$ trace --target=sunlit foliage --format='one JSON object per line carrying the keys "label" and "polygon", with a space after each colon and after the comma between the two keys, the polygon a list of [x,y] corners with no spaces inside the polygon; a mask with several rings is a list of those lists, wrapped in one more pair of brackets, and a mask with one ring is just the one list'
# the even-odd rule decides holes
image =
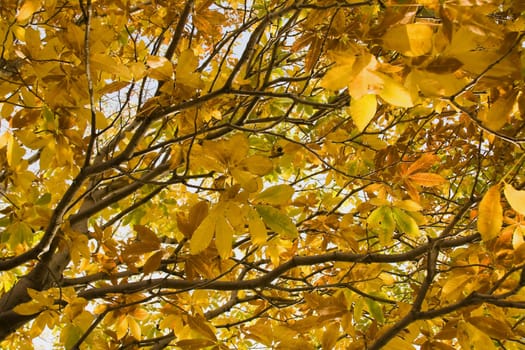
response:
{"label": "sunlit foliage", "polygon": [[62,349],[261,349],[522,349],[525,345],[525,183],[523,168],[525,137],[524,53],[525,5],[524,1],[496,0],[10,0],[0,3],[0,348],[26,350],[43,343]]}

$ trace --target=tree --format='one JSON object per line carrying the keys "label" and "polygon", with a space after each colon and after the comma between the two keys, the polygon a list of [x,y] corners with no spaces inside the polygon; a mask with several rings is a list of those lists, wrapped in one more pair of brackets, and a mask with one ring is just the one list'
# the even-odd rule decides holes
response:
{"label": "tree", "polygon": [[525,6],[521,1],[498,0],[321,0],[154,0],[27,0],[2,2],[0,74],[0,181],[0,336],[2,348],[30,348],[37,337],[67,349],[207,348],[346,349],[519,349],[525,345],[525,220],[525,180],[523,173],[525,134],[524,56]]}

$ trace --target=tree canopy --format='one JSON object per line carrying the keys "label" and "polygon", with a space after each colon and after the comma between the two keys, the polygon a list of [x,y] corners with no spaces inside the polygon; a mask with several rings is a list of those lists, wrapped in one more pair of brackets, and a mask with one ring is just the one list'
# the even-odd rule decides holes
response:
{"label": "tree canopy", "polygon": [[27,349],[42,343],[66,349],[376,349],[522,349],[525,345],[525,98],[525,2],[503,0],[3,0],[0,17],[0,348]]}

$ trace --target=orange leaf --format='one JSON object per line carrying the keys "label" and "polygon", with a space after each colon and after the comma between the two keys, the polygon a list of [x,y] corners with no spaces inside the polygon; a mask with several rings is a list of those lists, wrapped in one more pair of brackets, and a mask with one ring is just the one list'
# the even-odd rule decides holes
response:
{"label": "orange leaf", "polygon": [[428,169],[429,168],[440,160],[440,158],[436,155],[428,153],[426,153],[417,160],[411,164],[408,168],[405,173],[407,175],[412,174],[419,171]]}
{"label": "orange leaf", "polygon": [[447,182],[446,181],[441,175],[440,175],[432,173],[421,172],[409,175],[409,180],[417,184],[428,187],[432,187],[441,185]]}

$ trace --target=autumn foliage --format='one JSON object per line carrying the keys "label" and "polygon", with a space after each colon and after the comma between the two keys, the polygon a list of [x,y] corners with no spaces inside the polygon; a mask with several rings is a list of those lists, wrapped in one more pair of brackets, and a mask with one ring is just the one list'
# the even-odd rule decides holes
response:
{"label": "autumn foliage", "polygon": [[58,349],[366,349],[420,350],[521,349],[525,348],[525,2],[507,0],[29,0],[7,0],[0,7],[0,348],[27,349],[53,344]]}

